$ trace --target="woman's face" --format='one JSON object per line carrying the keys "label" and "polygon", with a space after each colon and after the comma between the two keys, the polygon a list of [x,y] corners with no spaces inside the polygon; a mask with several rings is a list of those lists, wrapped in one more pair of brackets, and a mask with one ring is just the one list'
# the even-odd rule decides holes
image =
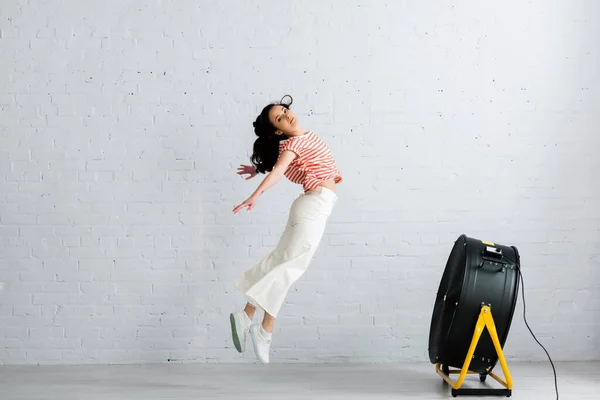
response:
{"label": "woman's face", "polygon": [[289,134],[293,132],[297,125],[297,118],[295,114],[290,110],[283,106],[278,105],[271,108],[269,112],[269,118],[274,127],[279,131],[284,134]]}

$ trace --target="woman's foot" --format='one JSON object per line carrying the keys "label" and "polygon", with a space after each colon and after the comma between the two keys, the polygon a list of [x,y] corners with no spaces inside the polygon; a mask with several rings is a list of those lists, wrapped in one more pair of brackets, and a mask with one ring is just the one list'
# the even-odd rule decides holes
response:
{"label": "woman's foot", "polygon": [[265,364],[269,363],[269,356],[272,334],[265,331],[261,324],[257,324],[250,327],[250,333],[252,340],[255,353],[258,359],[261,363]]}
{"label": "woman's foot", "polygon": [[251,324],[251,320],[248,316],[245,311],[241,311],[230,314],[230,320],[232,335],[233,342],[235,347],[237,351],[241,353],[245,351],[246,345],[246,340]]}

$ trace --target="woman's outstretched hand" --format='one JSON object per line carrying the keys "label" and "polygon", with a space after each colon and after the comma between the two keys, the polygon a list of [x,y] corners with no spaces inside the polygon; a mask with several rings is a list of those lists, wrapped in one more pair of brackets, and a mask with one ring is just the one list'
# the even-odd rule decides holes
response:
{"label": "woman's outstretched hand", "polygon": [[237,206],[233,209],[233,213],[235,214],[245,207],[249,207],[247,211],[251,211],[251,210],[254,206],[257,200],[257,197],[253,196],[251,196],[251,197],[244,201],[244,202]]}
{"label": "woman's outstretched hand", "polygon": [[238,169],[237,175],[241,175],[248,174],[249,176],[244,179],[248,180],[256,176],[257,174],[256,168],[254,166],[246,165],[241,165]]}

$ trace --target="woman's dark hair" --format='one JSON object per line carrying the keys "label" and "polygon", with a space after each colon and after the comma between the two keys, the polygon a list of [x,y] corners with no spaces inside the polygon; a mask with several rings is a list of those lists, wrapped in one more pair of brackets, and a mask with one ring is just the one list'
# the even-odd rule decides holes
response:
{"label": "woman's dark hair", "polygon": [[[289,109],[293,101],[291,96],[287,95],[282,98],[280,102],[270,104],[264,107],[262,111],[253,124],[255,133],[258,137],[254,143],[253,148],[253,153],[251,157],[251,161],[259,173],[265,173],[272,170],[279,156],[279,142],[288,138],[284,135],[275,135],[276,128],[269,119],[269,113],[272,107],[277,106],[282,106]],[[284,102],[285,97],[289,97],[289,102]]]}

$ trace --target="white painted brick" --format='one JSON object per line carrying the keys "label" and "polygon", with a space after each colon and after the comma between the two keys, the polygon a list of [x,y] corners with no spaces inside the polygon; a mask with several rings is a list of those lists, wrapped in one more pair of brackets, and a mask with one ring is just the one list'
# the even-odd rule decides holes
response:
{"label": "white painted brick", "polygon": [[55,274],[51,271],[23,271],[19,273],[19,279],[24,282],[51,282],[55,280]]}
{"label": "white painted brick", "polygon": [[170,315],[181,315],[186,314],[186,308],[182,305],[153,305],[146,307],[146,311],[147,315],[157,316]]}
{"label": "white painted brick", "polygon": [[58,310],[58,306],[56,305],[42,305],[41,307],[40,305],[41,314],[42,316],[47,317],[51,317],[55,316]]}
{"label": "white painted brick", "polygon": [[223,283],[218,282],[207,282],[199,284],[197,283],[192,283],[188,284],[188,292],[190,295],[201,296],[207,296],[213,294],[219,294],[223,293],[224,288]]}
{"label": "white painted brick", "polygon": [[130,317],[141,318],[149,313],[148,308],[144,306],[135,305],[129,306],[118,305],[114,306],[114,316],[121,317],[125,317],[129,318]]}
{"label": "white painted brick", "polygon": [[168,330],[162,328],[154,327],[140,327],[137,329],[136,336],[138,338],[172,338],[172,333]]}
{"label": "white painted brick", "polygon": [[103,271],[112,270],[115,261],[110,259],[87,259],[85,260],[78,260],[78,268],[81,270],[99,271]]}
{"label": "white painted brick", "polygon": [[28,337],[33,338],[60,338],[65,336],[65,329],[61,327],[44,327],[42,328],[38,327],[34,327],[29,329]]}
{"label": "white painted brick", "polygon": [[175,316],[171,317],[167,316],[163,316],[160,318],[161,326],[171,328],[181,328],[186,327],[193,326],[195,321],[193,317],[183,317]]}
{"label": "white painted brick", "polygon": [[0,315],[8,317],[9,316],[14,315],[14,307],[11,305],[2,305],[4,306],[0,306]]}
{"label": "white painted brick", "polygon": [[113,284],[117,293],[129,293],[133,292],[143,294],[148,294],[152,293],[152,284],[148,283],[128,282],[113,282]]}
{"label": "white painted brick", "polygon": [[30,338],[26,339],[24,343],[26,348],[32,349],[32,351],[39,350],[51,351],[47,348],[54,349],[72,349],[81,347],[81,339],[75,338],[66,338],[46,337],[41,338]]}
{"label": "white painted brick", "polygon": [[130,327],[126,329],[122,328],[107,328],[101,329],[100,337],[103,339],[119,339],[130,338],[134,337],[136,328]]}
{"label": "white painted brick", "polygon": [[32,225],[36,225],[37,221],[37,216],[34,214],[20,214],[13,213],[9,214],[4,214],[0,216],[0,222],[4,225],[13,226]]}
{"label": "white painted brick", "polygon": [[115,293],[115,285],[112,283],[87,282],[82,282],[80,285],[80,289],[82,293],[87,294],[108,294]]}
{"label": "white painted brick", "polygon": [[81,306],[77,305],[75,306],[68,304],[70,305],[59,305],[56,321],[58,322],[62,317],[69,318],[72,316],[77,317],[101,317],[110,316],[114,315],[112,306],[108,305],[95,305],[91,306],[85,305]]}
{"label": "white painted brick", "polygon": [[164,295],[175,296],[180,295],[182,296],[187,294],[187,284],[183,283],[152,283],[152,293],[159,295]]}
{"label": "white painted brick", "polygon": [[2,339],[1,344],[2,342],[2,347],[8,349],[20,349],[24,348],[24,343],[22,339],[18,339],[6,338],[7,339]]}
{"label": "white painted brick", "polygon": [[[113,294],[107,293],[109,294],[96,294],[96,296],[99,296],[102,300],[114,305],[119,305],[140,304],[147,304],[144,302],[144,297],[140,294]],[[82,298],[82,301],[86,302],[86,298]]]}
{"label": "white painted brick", "polygon": [[52,325],[53,319],[51,318],[35,316],[14,316],[12,317],[0,317],[0,326],[11,327],[21,327],[25,326],[29,328],[34,327],[46,327]]}
{"label": "white painted brick", "polygon": [[55,283],[46,283],[43,285],[45,293],[68,293],[66,294],[75,293],[79,293],[79,282],[57,282]]}
{"label": "white painted brick", "polygon": [[36,316],[41,315],[41,306],[33,306],[28,304],[22,305],[15,304],[14,306],[4,306],[0,307],[0,315],[8,316],[12,315],[17,316]]}
{"label": "white painted brick", "polygon": [[4,327],[0,328],[0,337],[22,339],[28,336],[28,330],[27,328],[17,327]]}
{"label": "white painted brick", "polygon": [[374,321],[373,316],[367,315],[340,315],[339,320],[339,325],[344,326],[367,326],[374,325]]}
{"label": "white painted brick", "polygon": [[[60,255],[65,254],[65,258],[71,257],[75,259],[79,259],[85,262],[89,259],[105,259],[106,255],[106,250],[100,248],[96,248],[89,246],[91,247],[80,247],[66,248],[62,251]],[[58,253],[55,257],[59,257]]]}
{"label": "white painted brick", "polygon": [[62,305],[68,303],[68,294],[33,294],[32,301],[33,305]]}
{"label": "white painted brick", "polygon": [[114,349],[118,347],[119,341],[117,340],[109,340],[96,338],[95,335],[91,335],[91,337],[87,337],[82,340],[82,346],[81,344],[82,349],[91,350],[95,350]]}

